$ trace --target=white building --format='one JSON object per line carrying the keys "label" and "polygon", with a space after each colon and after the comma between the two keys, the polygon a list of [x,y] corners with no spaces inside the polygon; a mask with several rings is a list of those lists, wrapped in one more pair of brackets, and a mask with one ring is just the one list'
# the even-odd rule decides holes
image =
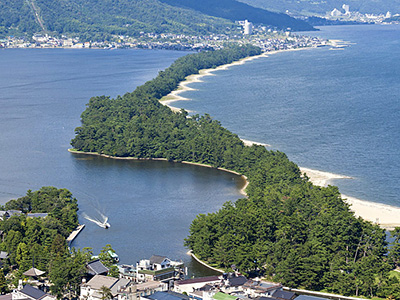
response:
{"label": "white building", "polygon": [[172,279],[178,278],[183,274],[183,270],[184,266],[182,262],[173,261],[168,258],[164,256],[152,255],[150,259],[146,259],[142,260],[136,264],[136,279],[138,282],[157,281],[168,281]]}
{"label": "white building", "polygon": [[331,14],[330,12],[331,17],[340,17],[342,14],[339,10],[335,8],[335,9],[331,11]]}
{"label": "white building", "polygon": [[244,25],[244,34],[247,35],[251,35],[253,30],[253,25],[250,21],[249,23],[248,20],[245,20]]}
{"label": "white building", "polygon": [[345,4],[343,4],[342,7],[343,11],[344,9],[344,14],[349,15],[350,13],[349,5]]}
{"label": "white building", "polygon": [[118,295],[118,299],[123,299],[120,294],[120,291],[127,289],[131,282],[130,280],[122,278],[119,279],[102,275],[96,275],[88,282],[81,285],[80,299],[85,300],[101,300],[103,296],[102,294],[102,290],[104,287],[109,289],[114,298]]}

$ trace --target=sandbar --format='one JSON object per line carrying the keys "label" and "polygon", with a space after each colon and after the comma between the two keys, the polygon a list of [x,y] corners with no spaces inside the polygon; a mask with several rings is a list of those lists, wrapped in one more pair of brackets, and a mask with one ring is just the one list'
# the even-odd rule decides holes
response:
{"label": "sandbar", "polygon": [[[382,228],[389,230],[391,230],[395,227],[400,226],[400,207],[397,207],[375,202],[363,200],[342,194],[343,200],[349,204],[351,209],[357,217],[361,217],[366,220],[378,224]],[[314,185],[326,187],[330,184],[332,180],[343,179],[354,179],[348,176],[304,168],[300,167],[301,172],[309,177],[310,180]]]}
{"label": "sandbar", "polygon": [[[363,200],[348,196],[342,194],[342,198],[349,204],[351,209],[357,217],[361,217],[366,220],[378,224],[382,228],[391,230],[395,227],[400,226],[400,207],[392,206],[380,203]],[[191,75],[179,84],[178,88],[160,100],[160,102],[175,111],[180,111],[180,109],[170,104],[176,101],[192,100],[179,95],[185,91],[196,90],[188,86],[194,82],[202,82],[201,78],[205,76],[213,76],[215,71],[224,70],[236,65],[241,65],[248,61],[264,57],[268,57],[269,55],[287,51],[308,50],[314,48],[310,47],[285,50],[281,50],[266,52],[259,55],[246,58],[240,60],[229,64],[223,65],[213,69],[206,69],[200,70],[198,74]],[[348,176],[335,174],[327,172],[300,167],[301,172],[306,174],[314,185],[325,187],[329,185],[332,180],[342,179],[347,180],[353,179]],[[270,147],[270,145],[242,139],[246,146],[250,146],[254,144]],[[351,43],[335,40],[332,46],[339,47],[347,46]],[[247,184],[241,191],[244,195]]]}
{"label": "sandbar", "polygon": [[171,103],[178,101],[186,101],[191,99],[181,96],[180,94],[187,91],[195,90],[188,85],[194,82],[202,82],[201,78],[205,76],[215,76],[214,72],[221,70],[225,70],[233,66],[240,65],[253,60],[269,56],[275,54],[283,52],[295,51],[304,50],[315,49],[312,47],[306,47],[302,48],[298,48],[265,52],[259,55],[252,56],[241,59],[232,63],[219,66],[215,68],[208,69],[204,69],[200,70],[198,74],[193,74],[186,77],[184,81],[179,84],[177,89],[160,99],[160,103],[169,107],[173,111],[177,112],[182,109],[171,105]]}

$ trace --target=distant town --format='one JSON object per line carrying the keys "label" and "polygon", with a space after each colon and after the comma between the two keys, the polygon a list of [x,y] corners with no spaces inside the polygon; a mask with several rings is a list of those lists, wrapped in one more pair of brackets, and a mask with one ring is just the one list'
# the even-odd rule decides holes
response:
{"label": "distant town", "polygon": [[233,34],[213,34],[200,36],[179,34],[165,33],[161,34],[141,32],[139,37],[120,36],[116,36],[114,41],[90,41],[86,42],[80,41],[79,37],[70,37],[64,36],[58,37],[47,34],[37,33],[30,38],[24,37],[16,37],[10,36],[4,39],[0,39],[0,48],[53,48],[104,49],[109,50],[121,48],[146,49],[160,49],[186,51],[197,51],[218,50],[230,44],[251,44],[260,47],[263,52],[269,51],[308,47],[316,47],[326,45],[328,41],[315,37],[311,37],[294,34],[288,27],[287,31],[280,31],[274,30],[265,26],[255,26],[250,22],[246,20],[237,22],[238,26],[243,26],[243,30]]}
{"label": "distant town", "polygon": [[330,20],[351,21],[362,23],[372,23],[377,24],[388,23],[389,18],[400,16],[400,14],[396,14],[392,15],[392,13],[388,11],[386,13],[378,14],[363,14],[359,12],[350,10],[350,6],[347,4],[343,4],[341,8],[335,8],[331,11],[327,13],[326,18]]}

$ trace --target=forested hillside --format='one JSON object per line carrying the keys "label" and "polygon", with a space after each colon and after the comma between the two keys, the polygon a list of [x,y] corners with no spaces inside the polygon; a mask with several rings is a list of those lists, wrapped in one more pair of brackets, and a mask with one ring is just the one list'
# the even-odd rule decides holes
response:
{"label": "forested hillside", "polygon": [[175,7],[162,3],[157,0],[109,0],[105,1],[89,0],[55,0],[51,1],[43,0],[6,0],[0,2],[0,34],[13,33],[28,33],[28,35],[42,31],[41,24],[35,16],[37,12],[46,31],[59,34],[74,34],[80,36],[84,40],[105,40],[112,35],[126,35],[135,36],[142,31],[159,33],[163,32],[201,34],[213,32],[222,32],[233,25],[230,21],[205,15],[195,11]]}
{"label": "forested hillside", "polygon": [[276,13],[258,8],[233,0],[204,0],[200,1],[196,0],[159,0],[171,5],[186,8],[190,8],[208,15],[228,19],[232,21],[243,20],[247,19],[254,23],[259,23],[273,26],[284,30],[289,27],[294,30],[299,31],[309,31],[314,30],[313,27],[301,20],[290,17],[283,13]]}
{"label": "forested hillside", "polygon": [[373,13],[377,14],[389,11],[393,13],[400,13],[400,0],[366,0],[362,1],[356,0],[305,0],[298,1],[288,0],[239,0],[242,2],[253,6],[280,12],[285,12],[288,10],[293,13],[298,13],[306,15],[313,14],[325,15],[326,12],[331,11],[335,8],[340,9],[343,4],[349,4],[351,11],[358,11],[362,13]]}
{"label": "forested hillside", "polygon": [[248,198],[225,204],[218,212],[206,215],[199,215],[192,223],[189,236],[184,243],[201,259],[216,266],[229,270],[233,264],[240,272],[252,275],[262,275],[281,282],[286,286],[320,290],[348,295],[400,297],[400,282],[388,272],[400,263],[400,229],[394,232],[395,242],[391,251],[387,247],[385,231],[378,226],[355,217],[341,197],[337,187],[330,186],[325,188],[314,186],[307,178],[302,176],[297,165],[289,161],[285,154],[278,151],[269,151],[263,146],[245,146],[238,136],[224,128],[209,116],[188,116],[187,112],[175,113],[159,103],[159,99],[177,87],[178,82],[190,74],[198,73],[198,69],[214,67],[250,55],[256,55],[260,51],[252,46],[247,46],[189,55],[181,58],[154,79],[139,87],[135,91],[113,99],[104,96],[92,98],[82,116],[82,126],[76,129],[76,136],[72,141],[72,146],[78,150],[118,156],[131,156],[139,158],[165,158],[172,161],[190,161],[233,170],[247,176],[250,183],[247,189]]}

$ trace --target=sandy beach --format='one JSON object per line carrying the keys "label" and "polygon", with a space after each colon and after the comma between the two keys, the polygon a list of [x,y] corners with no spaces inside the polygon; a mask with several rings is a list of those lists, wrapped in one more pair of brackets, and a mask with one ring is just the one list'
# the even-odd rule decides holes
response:
{"label": "sandy beach", "polygon": [[184,101],[191,100],[180,95],[181,93],[186,91],[195,90],[188,85],[194,82],[202,82],[201,78],[205,76],[215,76],[214,72],[221,70],[225,70],[233,66],[240,65],[253,60],[269,56],[275,54],[283,52],[305,50],[309,50],[314,48],[308,47],[310,48],[300,48],[284,50],[266,52],[259,55],[248,57],[232,63],[220,66],[216,68],[212,69],[203,69],[199,71],[199,74],[195,74],[187,76],[186,79],[179,84],[177,89],[162,98],[160,101],[162,104],[168,106],[172,110],[176,112],[182,109],[171,105],[171,103],[178,101]]}
{"label": "sandy beach", "polygon": [[[367,201],[344,195],[341,196],[349,203],[356,216],[360,216],[366,220],[379,224],[383,228],[390,230],[397,226],[400,226],[400,207],[396,207],[375,202]],[[195,90],[188,85],[194,82],[202,82],[201,78],[205,76],[213,76],[216,71],[229,69],[227,68],[237,65],[241,65],[249,61],[285,51],[292,51],[312,49],[313,48],[300,48],[294,49],[268,52],[255,56],[243,59],[242,60],[221,66],[214,69],[208,69],[200,70],[199,74],[191,75],[186,78],[186,80],[180,83],[177,89],[161,99],[161,103],[169,107],[174,111],[180,111],[180,109],[171,105],[174,101],[191,100],[180,95],[183,92],[191,90]],[[335,174],[306,168],[300,168],[302,172],[307,174],[313,184],[320,186],[326,186],[330,184],[332,180],[352,180],[352,178],[348,176]],[[242,139],[246,146],[254,144],[262,145],[270,148],[270,145]],[[334,46],[339,47],[346,43],[342,41],[334,41],[337,43],[332,45]]]}
{"label": "sandy beach", "polygon": [[[383,228],[390,230],[400,225],[400,207],[392,206],[380,203],[363,200],[348,196],[342,194],[342,198],[351,206],[351,210],[358,216],[362,217],[364,219],[379,224]],[[309,177],[312,183],[318,186],[328,186],[332,181],[337,179],[352,180],[353,178],[346,176],[305,168],[300,168],[301,172]]]}

